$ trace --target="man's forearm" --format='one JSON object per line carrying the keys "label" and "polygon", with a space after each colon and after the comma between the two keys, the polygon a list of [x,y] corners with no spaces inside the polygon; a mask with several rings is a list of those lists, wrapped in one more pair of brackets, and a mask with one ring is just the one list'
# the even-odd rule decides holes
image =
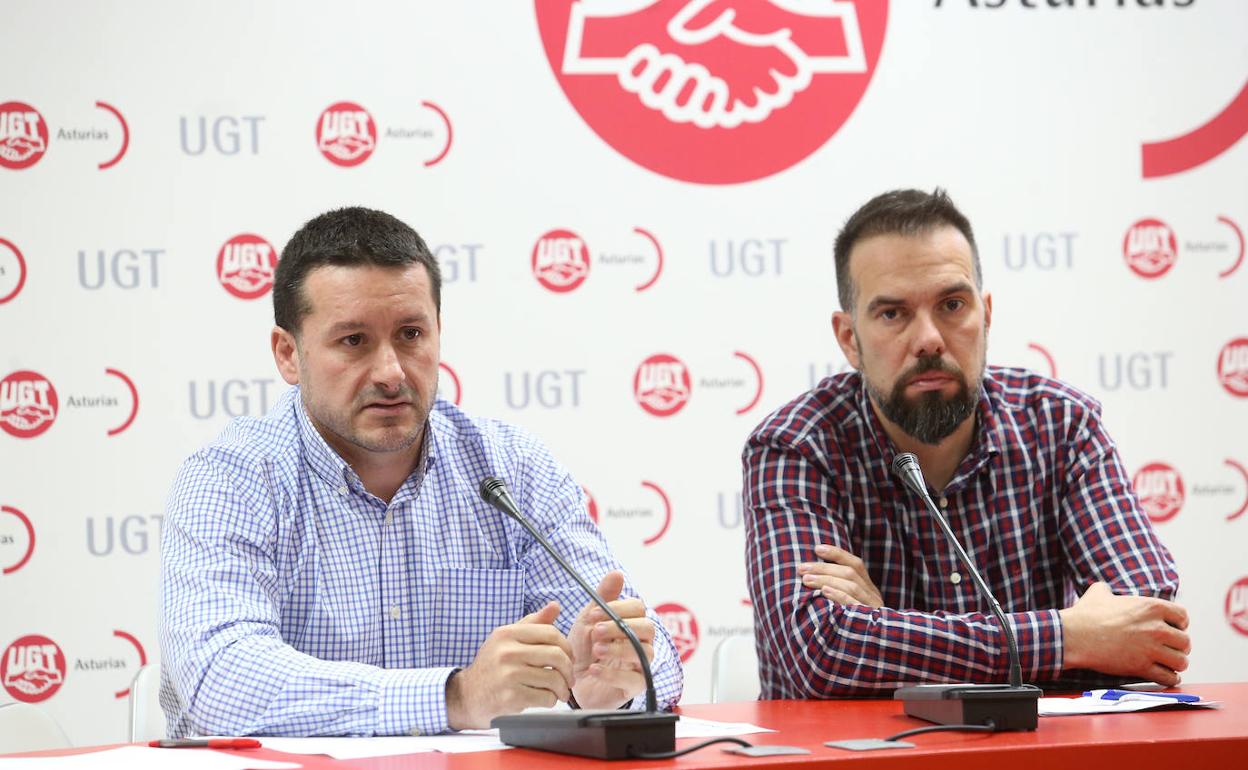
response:
{"label": "man's forearm", "polygon": [[184,702],[187,727],[179,732],[213,735],[258,734],[285,735],[375,735],[434,734],[448,730],[445,695],[446,681],[453,668],[389,669],[358,663],[320,660],[299,652],[273,637],[252,636],[240,638],[198,662],[195,651],[167,656],[165,664],[173,677],[178,696]]}
{"label": "man's forearm", "polygon": [[[1008,673],[1008,648],[998,623],[991,615],[977,613],[953,615],[836,605],[818,598],[815,604],[798,607],[784,622],[764,621],[764,631],[778,668],[789,678],[793,689],[803,697],[830,697],[849,694],[870,694],[892,690],[900,685],[918,682],[980,682],[1003,681]],[[1024,677],[1033,680],[1050,679],[1060,673],[1062,658],[1060,620],[1055,610],[1006,614],[1016,636]]]}

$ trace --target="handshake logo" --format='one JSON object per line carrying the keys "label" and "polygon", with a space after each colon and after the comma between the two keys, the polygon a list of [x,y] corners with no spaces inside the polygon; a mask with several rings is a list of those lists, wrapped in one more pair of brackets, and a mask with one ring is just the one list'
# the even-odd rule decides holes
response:
{"label": "handshake logo", "polygon": [[[807,90],[816,74],[865,73],[867,66],[855,5],[844,0],[749,2],[726,2],[722,0],[686,0],[664,24],[662,14],[650,13],[643,19],[628,19],[628,14],[662,4],[627,0],[583,0],[572,7],[562,69],[565,75],[614,75],[622,89],[636,95],[648,109],[655,110],[674,123],[689,123],[702,128],[734,128],[744,123],[758,123],[791,103],[795,94]],[[586,25],[592,20],[608,26],[612,20],[636,37],[636,44],[621,57],[586,54]],[[834,21],[841,40],[810,39],[816,46],[813,51],[800,44],[793,28],[824,24]],[[821,53],[818,47],[835,48],[838,41],[845,47],[842,53]]]}
{"label": "handshake logo", "polygon": [[635,162],[661,174],[688,181],[719,184],[747,181],[773,174],[796,163],[818,148],[839,129],[864,94],[882,47],[888,0],[537,0],[537,12],[543,43],[554,73],[578,112],[603,139]]}

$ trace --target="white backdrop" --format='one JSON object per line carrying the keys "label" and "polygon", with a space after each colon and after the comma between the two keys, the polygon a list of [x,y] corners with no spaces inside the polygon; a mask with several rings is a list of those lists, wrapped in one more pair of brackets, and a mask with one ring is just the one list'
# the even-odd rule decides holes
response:
{"label": "white backdrop", "polygon": [[[562,57],[571,2],[103,2],[74,4],[8,0],[0,40],[8,64],[0,89],[0,307],[0,699],[29,698],[61,720],[76,743],[120,741],[126,724],[124,692],[141,659],[157,660],[155,606],[160,515],[176,466],[235,414],[261,414],[283,388],[267,351],[271,312],[262,269],[243,276],[261,281],[257,300],[236,298],[219,279],[217,256],[236,235],[255,234],[277,250],[307,218],[337,205],[366,204],[399,215],[438,248],[444,267],[444,392],[475,413],[514,421],[538,433],[592,494],[601,528],[651,604],[663,607],[688,656],[686,703],[708,699],[711,650],[724,634],[749,630],[739,495],[741,444],[753,425],[827,373],[844,367],[828,322],[836,301],[831,246],[840,223],[859,205],[886,188],[945,186],[975,225],[995,312],[989,360],[1052,372],[1100,398],[1126,464],[1138,480],[1178,561],[1195,644],[1188,681],[1248,680],[1248,443],[1248,268],[1241,265],[1248,199],[1248,59],[1248,6],[1235,0],[1022,2],[917,0],[783,3],[666,0],[635,16],[606,17],[590,2],[581,43],[602,74],[570,74]],[[645,73],[644,43],[703,62],[730,94],[777,93],[768,114],[691,109],[627,91],[622,57]],[[684,406],[668,417],[652,416],[633,387],[640,365],[654,354],[670,354],[688,370],[691,388],[666,393]],[[705,29],[728,8],[739,30],[760,34],[790,27],[792,37],[758,46],[722,35],[699,50],[680,34]],[[551,232],[541,252],[566,257],[542,278],[584,280],[568,291],[550,291],[533,270],[534,249]],[[365,128],[364,140],[329,142],[333,129]],[[1146,170],[1142,146],[1191,134],[1160,149]],[[352,167],[330,157],[365,152]]]}

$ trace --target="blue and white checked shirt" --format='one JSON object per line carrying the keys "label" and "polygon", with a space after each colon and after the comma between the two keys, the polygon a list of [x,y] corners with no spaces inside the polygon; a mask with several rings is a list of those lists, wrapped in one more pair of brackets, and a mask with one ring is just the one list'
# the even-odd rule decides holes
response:
{"label": "blue and white checked shirt", "polygon": [[[587,598],[525,530],[480,500],[477,485],[488,474],[504,478],[517,502],[556,547],[592,584],[618,565],[586,511],[582,489],[537,440],[516,427],[471,417],[439,399],[428,417],[423,465],[404,482],[389,505],[365,491],[357,474],[326,443],[307,418],[297,388],[290,389],[266,417],[235,419],[214,442],[188,458],[174,484],[163,529],[159,635],[163,658],[161,697],[170,735],[385,735],[447,732],[445,684],[452,671],[471,663],[480,645],[496,627],[515,622],[554,598],[563,610],[556,624],[565,635]],[[670,709],[681,697],[683,673],[671,639],[652,612],[655,631],[653,668],[659,706]],[[623,593],[637,596],[629,583]]]}

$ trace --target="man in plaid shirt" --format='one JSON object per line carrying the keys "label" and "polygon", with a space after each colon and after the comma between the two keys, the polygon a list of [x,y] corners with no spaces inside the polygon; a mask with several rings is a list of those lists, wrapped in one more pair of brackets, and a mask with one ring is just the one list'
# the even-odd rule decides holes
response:
{"label": "man in plaid shirt", "polygon": [[1179,587],[1174,562],[1139,508],[1095,400],[1058,381],[1022,370],[985,366],[992,297],[982,292],[981,269],[970,224],[944,193],[904,190],[880,194],[851,216],[836,240],[835,258],[841,310],[832,317],[837,340],[854,372],[829,377],[767,418],[750,436],[743,454],[747,562],[764,699],[879,694],[916,682],[1004,682],[1008,674],[1008,651],[1001,629],[922,502],[889,472],[892,459],[902,451],[916,454],[934,498],[1000,603],[1017,638],[1024,676],[1031,682],[1087,676],[1092,672],[1175,685],[1190,653],[1186,611],[1172,601]]}
{"label": "man in plaid shirt", "polygon": [[487,475],[505,479],[520,507],[561,553],[588,578],[638,636],[653,666],[659,708],[671,708],[679,698],[684,677],[671,638],[633,590],[587,513],[582,489],[538,441],[514,426],[472,417],[436,396],[441,332],[439,269],[424,241],[405,224],[382,212],[352,207],[323,214],[304,225],[287,244],[274,276],[272,349],[280,373],[292,387],[266,417],[237,419],[212,443],[185,461],[171,494],[163,533],[159,634],[163,656],[161,700],[171,735],[392,735],[487,727],[494,716],[559,702],[599,709],[644,708],[642,665],[629,642],[522,527],[478,498],[478,485]]}

